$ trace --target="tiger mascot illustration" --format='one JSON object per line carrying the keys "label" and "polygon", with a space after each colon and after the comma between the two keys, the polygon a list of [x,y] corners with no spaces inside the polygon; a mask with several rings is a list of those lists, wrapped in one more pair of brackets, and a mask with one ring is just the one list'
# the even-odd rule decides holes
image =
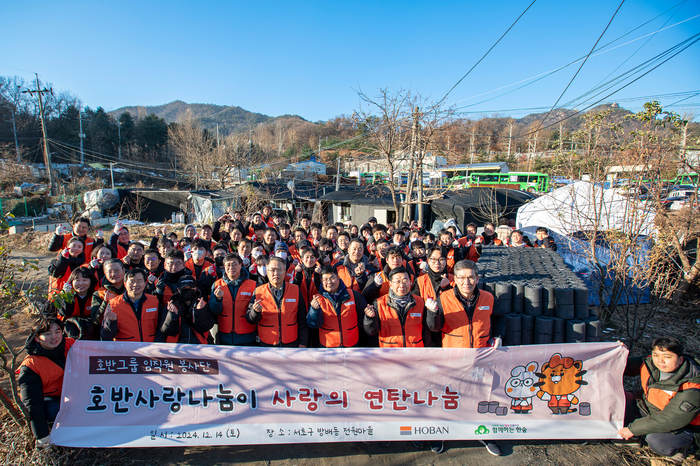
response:
{"label": "tiger mascot illustration", "polygon": [[534,385],[541,390],[535,395],[544,401],[548,401],[548,406],[552,411],[553,414],[565,414],[578,411],[570,406],[579,404],[579,400],[574,394],[581,386],[589,384],[581,378],[588,371],[582,370],[583,361],[576,361],[570,357],[562,357],[562,354],[557,353],[551,357],[549,361],[542,366],[541,372],[536,374],[539,379]]}

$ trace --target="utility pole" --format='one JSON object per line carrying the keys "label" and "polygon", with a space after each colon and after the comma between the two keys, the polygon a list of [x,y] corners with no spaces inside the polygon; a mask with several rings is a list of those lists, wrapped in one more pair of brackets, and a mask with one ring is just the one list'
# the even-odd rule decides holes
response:
{"label": "utility pole", "polygon": [[339,190],[340,172],[340,157],[338,157],[337,160],[337,165],[336,184],[335,191],[337,191]]}
{"label": "utility pole", "polygon": [[14,138],[17,156],[17,162],[20,163],[21,161],[20,149],[18,143],[16,126],[14,106],[13,105],[12,112],[12,119]]}
{"label": "utility pole", "polygon": [[118,133],[118,159],[121,160],[121,140],[120,125],[120,121],[121,120],[117,119]]}
{"label": "utility pole", "polygon": [[509,159],[511,154],[512,136],[512,131],[513,125],[511,121],[509,124],[509,132],[508,151],[507,158]]}
{"label": "utility pole", "polygon": [[80,165],[83,166],[84,164],[84,138],[87,136],[83,133],[82,122],[82,109],[83,108],[79,109],[79,133],[78,135],[80,139],[80,152],[81,156],[80,161]]}
{"label": "utility pole", "polygon": [[221,158],[220,147],[219,128],[219,123],[218,125],[217,123],[216,128],[217,147],[217,148],[219,159]]}
{"label": "utility pole", "polygon": [[475,130],[473,126],[472,126],[470,138],[470,163],[473,164],[474,162],[475,152],[474,154],[475,148]]}
{"label": "utility pole", "polygon": [[111,182],[111,188],[114,189],[114,183],[113,168],[114,162],[110,162],[110,166]]}
{"label": "utility pole", "polygon": [[[424,220],[423,215],[424,206],[423,203],[424,196],[423,169],[423,158],[422,149],[419,147],[420,154],[418,172],[418,224],[422,229]],[[414,134],[413,138],[414,140],[413,144],[415,145],[419,136],[419,121],[421,114],[418,107],[415,107],[414,114],[413,130]],[[448,136],[448,157],[449,155],[449,134]]]}
{"label": "utility pole", "polygon": [[318,162],[322,161],[321,160],[321,138],[319,135],[318,150]]}
{"label": "utility pole", "polygon": [[16,124],[15,109],[17,105],[19,98],[19,94],[20,86],[16,86],[14,96],[14,100],[12,108],[12,119],[14,138],[17,156],[17,162],[21,164],[21,154],[18,142]]}
{"label": "utility pole", "polygon": [[683,126],[683,131],[681,139],[680,150],[680,158],[681,162],[685,164],[686,162],[686,153],[687,137],[688,121],[685,121],[685,123]]}
{"label": "utility pole", "polygon": [[249,137],[248,156],[248,165],[250,168],[251,160],[251,154],[253,142],[252,141],[252,126],[249,130]]}
{"label": "utility pole", "polygon": [[50,93],[53,95],[52,89],[41,89],[38,74],[35,72],[37,89],[33,90],[23,91],[23,93],[29,93],[33,95],[36,93],[38,97],[40,117],[42,127],[42,131],[44,152],[44,159],[47,169],[50,185],[50,191],[52,196],[57,196],[57,187],[54,179],[51,161],[51,156],[49,150],[44,117],[44,111],[42,95],[44,93]]}
{"label": "utility pole", "polygon": [[450,135],[448,132],[447,137],[447,157],[448,163],[449,165],[450,157]]}

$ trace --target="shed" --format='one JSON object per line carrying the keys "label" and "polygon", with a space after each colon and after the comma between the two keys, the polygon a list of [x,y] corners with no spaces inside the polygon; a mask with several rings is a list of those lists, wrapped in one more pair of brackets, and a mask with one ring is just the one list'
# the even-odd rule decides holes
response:
{"label": "shed", "polygon": [[128,214],[127,209],[137,208],[141,211],[139,216],[141,221],[148,222],[164,222],[172,219],[172,212],[187,212],[187,200],[189,195],[189,191],[147,189],[118,189],[119,197],[125,204],[121,211],[124,215]]}
{"label": "shed", "polygon": [[[337,191],[332,191],[319,198],[314,211],[330,222],[344,221],[359,225],[366,222],[371,217],[375,217],[379,223],[386,224],[396,222],[397,216],[389,189],[383,186],[343,186]],[[397,193],[399,202],[402,200],[401,195]]]}
{"label": "shed", "polygon": [[454,218],[461,231],[465,231],[466,225],[471,222],[481,225],[487,221],[495,221],[501,217],[515,220],[519,208],[538,196],[524,191],[503,188],[476,187],[457,191],[447,191],[441,199],[431,201],[432,220],[438,219],[443,220]]}

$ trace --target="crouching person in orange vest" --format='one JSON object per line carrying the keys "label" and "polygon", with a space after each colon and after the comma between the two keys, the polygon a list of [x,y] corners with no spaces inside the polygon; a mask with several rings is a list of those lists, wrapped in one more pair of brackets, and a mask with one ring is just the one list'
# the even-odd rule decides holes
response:
{"label": "crouching person in orange vest", "polygon": [[421,297],[411,294],[412,283],[410,273],[406,268],[399,266],[388,272],[389,292],[376,300],[373,305],[366,308],[363,320],[363,326],[366,333],[371,336],[378,335],[379,346],[391,348],[404,347],[417,347],[432,346],[430,332],[425,322],[424,301]]}
{"label": "crouching person in orange vest", "polygon": [[257,325],[258,335],[260,346],[298,347],[306,348],[308,340],[308,327],[306,321],[307,309],[299,287],[293,284],[285,283],[286,269],[286,261],[278,257],[272,256],[267,266],[267,277],[269,282],[257,288],[246,315],[246,319],[249,323]]}
{"label": "crouching person in orange vest", "polygon": [[[442,348],[482,348],[490,346],[497,348],[501,345],[501,335],[505,329],[502,317],[506,313],[492,294],[477,288],[479,277],[476,263],[470,260],[463,260],[456,263],[454,269],[454,277],[455,287],[439,294],[437,301],[429,298],[426,303],[428,328],[434,332],[442,332]],[[493,456],[501,456],[500,446],[492,442],[481,442]]]}
{"label": "crouching person in orange vest", "polygon": [[70,338],[63,338],[63,323],[55,317],[49,317],[39,323],[34,329],[26,344],[28,355],[20,365],[18,382],[22,401],[27,409],[31,430],[37,440],[37,447],[44,448],[49,447],[49,424],[54,421],[59,411],[64,371],[67,354],[74,341]]}
{"label": "crouching person in orange vest", "polygon": [[[144,269],[133,269],[126,272],[124,276],[125,293],[110,300],[106,309],[100,334],[101,340],[106,341],[113,341],[154,342],[163,318],[160,314],[158,299],[154,296],[144,293],[147,281],[147,275]],[[161,334],[157,341],[165,342],[165,337]]]}
{"label": "crouching person in orange vest", "polygon": [[355,347],[365,340],[364,333],[360,326],[367,304],[361,293],[355,290],[349,289],[345,283],[341,280],[335,267],[331,265],[327,265],[320,270],[321,280],[321,286],[320,293],[313,296],[307,316],[308,326],[313,329],[319,329],[319,341],[321,346],[330,348],[341,347]]}
{"label": "crouching person in orange vest", "polygon": [[646,441],[653,451],[674,463],[682,463],[687,453],[687,449],[694,441],[697,445],[700,441],[700,360],[684,353],[683,345],[675,338],[657,338],[651,345],[651,355],[644,357],[628,357],[624,376],[641,376],[642,391],[635,393],[626,392],[627,405],[625,415],[625,427],[619,430],[619,435],[626,440],[630,440],[634,436],[640,437],[645,436]]}
{"label": "crouching person in orange vest", "polygon": [[163,323],[160,327],[160,332],[166,336],[166,342],[170,343],[193,344],[213,344],[213,338],[209,332],[216,322],[209,310],[208,302],[203,298],[194,278],[189,275],[184,275],[178,281],[177,290],[170,299],[167,305]]}
{"label": "crouching person in orange vest", "polygon": [[248,322],[246,316],[249,306],[257,285],[255,281],[250,279],[249,272],[243,267],[241,256],[235,253],[226,255],[224,259],[224,276],[215,282],[209,301],[209,309],[217,318],[218,329],[217,338],[217,344],[240,346],[256,346],[257,326]]}

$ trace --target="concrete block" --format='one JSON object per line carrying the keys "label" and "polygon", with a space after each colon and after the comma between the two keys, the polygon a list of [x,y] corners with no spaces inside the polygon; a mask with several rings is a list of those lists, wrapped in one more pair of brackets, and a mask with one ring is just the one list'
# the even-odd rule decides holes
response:
{"label": "concrete block", "polygon": [[9,230],[9,234],[16,234],[21,233],[25,231],[25,227],[23,226],[11,226]]}

